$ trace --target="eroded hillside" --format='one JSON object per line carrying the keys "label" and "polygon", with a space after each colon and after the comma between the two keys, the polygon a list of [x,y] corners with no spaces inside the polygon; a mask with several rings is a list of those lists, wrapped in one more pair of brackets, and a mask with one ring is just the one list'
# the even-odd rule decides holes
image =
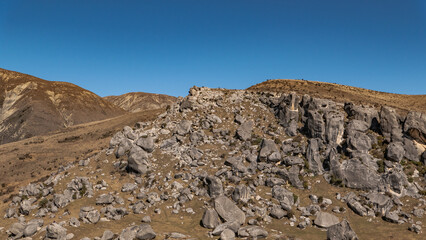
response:
{"label": "eroded hillside", "polygon": [[70,83],[47,81],[28,75],[2,69],[0,69],[0,144],[11,142],[31,137],[45,134],[49,132],[69,127],[78,124],[110,118],[124,114],[126,111],[112,104],[93,93]]}
{"label": "eroded hillside", "polygon": [[327,239],[423,239],[424,212],[426,204],[425,192],[425,146],[420,139],[413,139],[411,132],[417,132],[424,137],[426,120],[424,114],[412,112],[403,117],[390,107],[375,108],[349,103],[341,103],[294,93],[275,93],[201,88],[193,87],[186,98],[180,99],[154,120],[140,123],[135,127],[126,127],[111,138],[109,146],[87,158],[72,162],[63,161],[63,166],[48,177],[6,194],[1,208],[6,217],[0,221],[0,226],[5,226],[0,236],[18,239],[28,235],[33,238],[56,239],[228,239],[238,238],[245,239]]}
{"label": "eroded hillside", "polygon": [[131,112],[137,112],[147,110],[164,108],[169,105],[176,101],[176,97],[160,94],[156,94],[140,92],[132,92],[121,95],[117,96],[110,96],[104,97],[104,99],[125,110]]}

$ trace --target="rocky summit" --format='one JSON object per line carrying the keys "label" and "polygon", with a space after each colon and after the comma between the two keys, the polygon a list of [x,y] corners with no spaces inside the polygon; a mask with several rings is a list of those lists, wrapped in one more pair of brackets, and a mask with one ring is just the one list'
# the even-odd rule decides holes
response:
{"label": "rocky summit", "polygon": [[133,127],[127,126],[112,136],[108,146],[89,157],[66,163],[49,175],[25,185],[18,191],[9,191],[0,207],[5,216],[0,221],[0,239],[94,239],[98,240],[165,239],[407,239],[424,239],[425,209],[426,115],[420,112],[408,111],[404,115],[391,107],[334,101],[306,94],[260,90],[233,90],[193,87],[186,98],[179,98],[154,120],[142,122]]}

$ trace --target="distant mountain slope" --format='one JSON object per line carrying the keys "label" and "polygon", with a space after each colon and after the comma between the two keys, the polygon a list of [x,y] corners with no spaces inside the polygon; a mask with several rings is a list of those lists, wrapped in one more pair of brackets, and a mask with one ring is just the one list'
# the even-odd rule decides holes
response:
{"label": "distant mountain slope", "polygon": [[40,135],[52,131],[83,123],[110,118],[124,114],[125,111],[117,107],[93,93],[71,83],[48,81],[29,75],[3,69],[0,69],[0,144],[11,142],[34,136]]}
{"label": "distant mountain slope", "polygon": [[408,111],[414,111],[426,113],[426,95],[406,95],[381,92],[360,88],[330,83],[312,81],[284,79],[278,79],[276,80],[269,80],[250,87],[246,90],[258,91],[287,92],[293,91],[301,95],[308,94],[314,97],[328,99],[339,102],[351,102],[357,104],[366,104],[374,106],[379,106],[386,105],[395,108],[400,112],[405,113]]}
{"label": "distant mountain slope", "polygon": [[172,103],[176,101],[176,97],[165,95],[140,92],[133,92],[117,96],[110,96],[104,97],[104,99],[125,110],[131,112],[139,112],[139,111],[163,108]]}

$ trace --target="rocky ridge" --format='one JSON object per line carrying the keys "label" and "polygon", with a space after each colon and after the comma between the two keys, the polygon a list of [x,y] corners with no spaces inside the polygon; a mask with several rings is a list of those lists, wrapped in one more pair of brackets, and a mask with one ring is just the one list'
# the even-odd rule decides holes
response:
{"label": "rocky ridge", "polygon": [[[154,121],[139,124],[136,128],[126,127],[112,137],[109,148],[91,158],[68,164],[44,181],[29,185],[10,197],[4,218],[10,223],[5,233],[12,239],[31,238],[37,236],[47,239],[74,239],[79,233],[78,229],[98,227],[80,239],[204,239],[208,237],[224,239],[247,238],[284,239],[289,236],[281,228],[294,229],[295,234],[322,229],[326,230],[326,236],[316,232],[318,239],[358,239],[356,228],[360,222],[383,225],[390,224],[400,225],[413,232],[410,238],[421,238],[425,203],[425,143],[421,137],[415,138],[411,132],[418,132],[417,136],[425,136],[425,114],[410,112],[405,118],[389,107],[384,106],[379,109],[350,103],[339,103],[329,100],[291,93],[235,91],[193,87],[187,97],[181,98]],[[335,192],[331,198],[314,193],[324,183]],[[189,229],[173,226],[175,218]],[[121,229],[111,229],[110,221],[115,222]],[[358,219],[355,224],[345,218]],[[180,229],[171,233],[170,229]]]}

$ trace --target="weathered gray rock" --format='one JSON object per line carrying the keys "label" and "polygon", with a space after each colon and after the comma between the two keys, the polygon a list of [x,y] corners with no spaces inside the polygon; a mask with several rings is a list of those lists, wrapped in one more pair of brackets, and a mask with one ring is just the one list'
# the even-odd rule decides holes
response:
{"label": "weathered gray rock", "polygon": [[167,149],[172,147],[176,145],[177,144],[177,140],[176,136],[174,136],[168,139],[164,140],[160,146],[161,149]]}
{"label": "weathered gray rock", "polygon": [[125,208],[116,208],[110,205],[102,209],[103,213],[104,212],[106,218],[112,220],[119,220],[124,217],[124,216],[128,214],[127,209]]}
{"label": "weathered gray rock", "polygon": [[197,130],[199,131],[195,131],[191,133],[189,138],[192,145],[197,145],[201,142],[206,138],[206,136],[203,130]]}
{"label": "weathered gray rock", "polygon": [[272,162],[277,162],[281,160],[281,156],[278,149],[273,140],[269,139],[263,139],[261,145],[261,149],[259,153],[259,158],[261,161],[265,161],[266,160]]}
{"label": "weathered gray rock", "polygon": [[380,187],[382,187],[381,191],[388,192],[398,196],[398,197],[402,197],[406,191],[405,186],[407,186],[409,183],[406,176],[404,172],[400,170],[393,169],[392,171],[386,172],[388,173],[382,175],[382,177]]}
{"label": "weathered gray rock", "polygon": [[247,203],[251,196],[250,188],[245,185],[239,185],[237,186],[236,186],[232,194],[232,199],[236,202],[238,203],[240,201],[246,203]]}
{"label": "weathered gray rock", "polygon": [[47,240],[66,240],[67,238],[67,230],[63,227],[60,225],[56,223],[52,223],[46,227],[46,234],[44,239]]}
{"label": "weathered gray rock", "polygon": [[133,183],[125,183],[122,187],[121,191],[124,192],[131,192],[137,189],[138,185],[137,187],[137,184]]}
{"label": "weathered gray rock", "polygon": [[203,215],[202,220],[202,224],[205,228],[212,229],[216,228],[220,223],[220,221],[219,217],[217,213],[214,209],[206,209],[206,210]]}
{"label": "weathered gray rock", "polygon": [[288,156],[283,159],[283,163],[287,166],[298,165],[302,165],[304,164],[304,160],[299,157],[295,156]]}
{"label": "weathered gray rock", "polygon": [[337,217],[332,214],[325,212],[318,212],[314,221],[314,223],[315,225],[320,227],[327,228],[334,225],[339,223],[340,222],[338,217]]}
{"label": "weathered gray rock", "polygon": [[351,209],[357,214],[361,216],[366,216],[367,214],[367,209],[362,206],[359,202],[354,199],[350,199],[347,203],[348,207]]}
{"label": "weathered gray rock", "polygon": [[369,129],[376,130],[378,130],[379,126],[379,114],[377,110],[373,108],[356,105],[352,103],[345,103],[344,110],[348,113],[348,117],[350,117],[354,119],[355,120],[359,120],[364,122],[367,123]]}
{"label": "weathered gray rock", "polygon": [[286,217],[287,212],[283,210],[281,206],[277,205],[274,204],[271,208],[270,213],[271,217],[278,219],[280,219],[284,217],[285,215]]}
{"label": "weathered gray rock", "polygon": [[358,240],[358,238],[356,234],[352,229],[350,226],[349,222],[346,221],[348,220],[343,220],[343,221],[339,223],[329,227],[327,230],[327,240]]}
{"label": "weathered gray rock", "polygon": [[138,151],[134,151],[129,155],[128,160],[127,170],[131,172],[134,172],[140,174],[145,174],[148,170],[148,163],[147,158],[148,160],[148,155],[145,151],[140,148],[139,147]]}
{"label": "weathered gray rock", "polygon": [[114,196],[110,194],[102,194],[96,198],[96,204],[99,205],[112,204],[114,201]]}
{"label": "weathered gray rock", "polygon": [[283,179],[274,177],[268,177],[265,182],[265,185],[269,187],[280,186],[287,184],[285,183],[287,182]]}
{"label": "weathered gray rock", "polygon": [[383,220],[393,223],[398,223],[399,217],[397,212],[393,211],[392,212],[388,211],[382,218],[383,218]]}
{"label": "weathered gray rock", "polygon": [[132,210],[134,214],[139,214],[143,212],[147,207],[145,203],[141,201],[140,201],[136,202],[136,203],[132,205],[131,210]]}
{"label": "weathered gray rock", "polygon": [[66,206],[70,201],[71,199],[66,196],[63,194],[54,194],[53,198],[53,202],[58,208],[62,208]]}
{"label": "weathered gray rock", "polygon": [[27,224],[25,228],[23,233],[25,237],[30,237],[34,235],[37,231],[39,226],[38,225],[38,224],[33,223],[31,224]]}
{"label": "weathered gray rock", "polygon": [[423,153],[423,149],[419,147],[417,147],[415,143],[411,140],[407,138],[403,138],[404,152],[404,157],[412,161],[419,162],[421,159],[421,154]]}
{"label": "weathered gray rock", "polygon": [[139,226],[130,226],[132,227],[125,228],[120,234],[118,239],[121,240],[134,240],[136,237],[137,231],[139,230]]}
{"label": "weathered gray rock", "polygon": [[220,239],[223,240],[234,240],[235,238],[235,234],[232,230],[228,229],[225,229],[220,235]]}
{"label": "weathered gray rock", "polygon": [[16,209],[14,208],[8,208],[6,211],[5,216],[4,214],[4,218],[13,218],[13,217],[17,216]]}
{"label": "weathered gray rock", "polygon": [[413,210],[413,215],[419,218],[422,218],[424,213],[424,210],[420,208],[416,209]]}
{"label": "weathered gray rock", "polygon": [[129,139],[125,138],[123,138],[119,144],[115,155],[116,155],[117,158],[119,158],[125,155],[132,147],[132,143]]}
{"label": "weathered gray rock", "polygon": [[351,159],[344,161],[341,165],[341,173],[343,177],[343,181],[346,186],[350,188],[358,189],[367,190],[377,189],[381,177],[377,174],[376,170],[371,168],[360,161],[354,158],[355,159]]}
{"label": "weathered gray rock", "polygon": [[309,169],[315,174],[322,174],[324,171],[322,163],[320,158],[319,151],[319,139],[314,138],[309,140],[309,144],[306,153],[306,158],[308,161],[309,165]]}
{"label": "weathered gray rock", "polygon": [[80,225],[80,223],[78,219],[73,217],[71,219],[70,217],[69,224],[70,226],[75,227],[79,227]]}
{"label": "weathered gray rock", "polygon": [[405,120],[404,125],[404,131],[414,139],[420,143],[425,144],[426,144],[426,114],[417,112],[409,112]]}
{"label": "weathered gray rock", "polygon": [[366,122],[361,120],[353,119],[352,120],[351,119],[346,127],[346,131],[348,135],[352,135],[356,132],[366,132],[369,128],[369,124]]}
{"label": "weathered gray rock", "polygon": [[154,143],[154,139],[151,137],[141,137],[136,141],[136,145],[140,146],[143,150],[150,153],[153,152],[155,146]]}
{"label": "weathered gray rock", "polygon": [[192,122],[188,120],[183,120],[176,126],[175,133],[179,135],[184,136],[190,132],[191,128]]}
{"label": "weathered gray rock", "polygon": [[383,194],[379,193],[376,193],[372,192],[374,193],[369,193],[366,197],[370,206],[372,206],[373,210],[382,214],[382,215],[386,213],[393,205],[391,201],[391,198]]}
{"label": "weathered gray rock", "polygon": [[386,152],[386,158],[392,161],[400,162],[404,156],[405,152],[403,144],[400,142],[391,142],[388,146]]}
{"label": "weathered gray rock", "polygon": [[297,124],[299,120],[299,116],[298,103],[301,100],[297,97],[296,93],[292,92],[288,97],[285,97],[279,105],[278,107],[278,111],[277,116],[280,122],[280,123],[285,129],[286,134],[290,136],[294,136],[297,135]]}
{"label": "weathered gray rock", "polygon": [[399,122],[400,117],[399,116],[393,108],[385,106],[384,105],[381,109],[380,114],[380,125],[381,131],[383,135],[389,142],[392,141],[401,141],[402,139],[402,130],[401,126]]}
{"label": "weathered gray rock", "polygon": [[18,239],[24,236],[24,232],[25,226],[23,223],[17,222],[18,223],[13,223],[9,229],[8,228],[9,236],[13,239]]}
{"label": "weathered gray rock", "polygon": [[343,141],[344,127],[344,116],[339,112],[331,112],[326,114],[325,136],[326,141],[333,146],[339,144]]}
{"label": "weathered gray rock", "polygon": [[259,226],[245,226],[247,227],[243,227],[238,230],[238,236],[241,237],[249,237],[253,239],[260,239],[265,238],[268,236],[268,232],[266,230]]}
{"label": "weathered gray rock", "polygon": [[208,187],[208,192],[211,198],[215,198],[221,195],[223,195],[223,189],[222,182],[218,177],[212,176],[208,176],[207,175],[206,180]]}
{"label": "weathered gray rock", "polygon": [[409,230],[418,234],[422,233],[422,228],[421,226],[416,224],[412,224],[410,228],[409,226]]}
{"label": "weathered gray rock", "polygon": [[288,190],[283,187],[279,186],[274,186],[272,189],[272,197],[276,199],[280,202],[284,201],[288,201],[292,206],[294,203],[293,193],[292,192]]}
{"label": "weathered gray rock", "polygon": [[318,138],[323,140],[325,137],[324,138],[325,129],[325,125],[323,117],[323,114],[316,110],[308,110],[308,112],[307,129],[310,137],[313,138]]}
{"label": "weathered gray rock", "polygon": [[253,126],[254,124],[252,120],[248,121],[246,121],[242,123],[238,129],[237,128],[236,134],[238,138],[244,141],[250,140],[251,138]]}
{"label": "weathered gray rock", "polygon": [[136,239],[141,240],[147,240],[154,239],[156,236],[156,234],[152,228],[149,224],[143,224],[139,226],[139,229],[136,234]]}
{"label": "weathered gray rock", "polygon": [[141,221],[144,223],[151,223],[151,217],[149,216],[144,216]]}
{"label": "weathered gray rock", "polygon": [[113,240],[115,236],[115,235],[112,231],[108,230],[105,230],[100,240]]}
{"label": "weathered gray rock", "polygon": [[214,201],[214,205],[215,209],[219,216],[227,222],[237,222],[240,224],[244,224],[246,218],[244,212],[240,209],[238,207],[233,201],[224,196],[218,196]]}
{"label": "weathered gray rock", "polygon": [[79,218],[85,223],[91,223],[95,224],[95,223],[99,222],[100,218],[100,214],[98,210],[97,210],[92,207],[83,207],[80,209]]}
{"label": "weathered gray rock", "polygon": [[366,153],[370,150],[372,146],[372,142],[370,138],[365,133],[361,132],[355,132],[354,134],[349,136],[347,140],[348,141],[348,145],[354,150],[364,153]]}
{"label": "weathered gray rock", "polygon": [[237,232],[241,225],[240,223],[236,222],[227,222],[220,224],[210,233],[214,236],[218,236],[224,231],[227,229],[228,229],[234,232],[235,233]]}
{"label": "weathered gray rock", "polygon": [[193,147],[189,149],[188,154],[191,158],[193,160],[199,160],[203,157],[204,153],[203,151],[197,148]]}

